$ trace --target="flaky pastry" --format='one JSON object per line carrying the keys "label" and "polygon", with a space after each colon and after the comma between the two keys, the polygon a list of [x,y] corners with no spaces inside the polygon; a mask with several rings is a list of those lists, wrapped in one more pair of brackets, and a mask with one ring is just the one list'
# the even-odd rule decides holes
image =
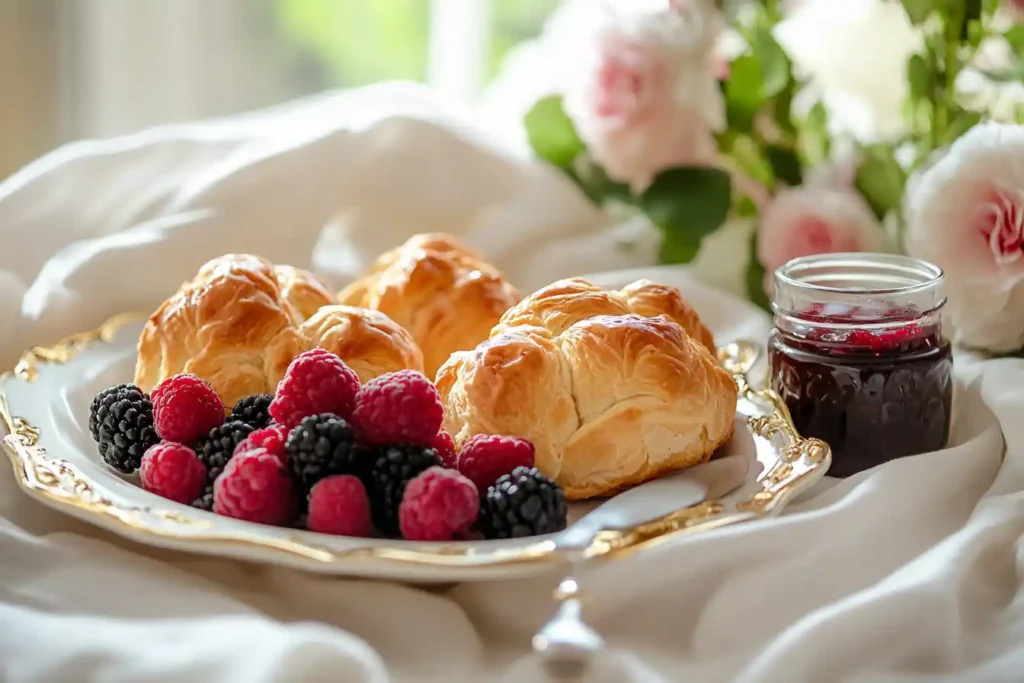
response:
{"label": "flaky pastry", "polygon": [[274,392],[292,359],[299,353],[320,346],[340,356],[365,381],[383,373],[406,368],[421,370],[423,357],[409,333],[378,311],[336,305],[330,292],[308,272],[288,266],[275,266],[255,255],[231,254],[212,260],[150,317],[139,339],[135,383],[148,392],[166,378],[182,372],[195,374],[210,383],[228,407],[244,396]]}
{"label": "flaky pastry", "polygon": [[282,295],[294,308],[302,320],[312,317],[320,308],[337,302],[336,296],[309,271],[286,265],[276,265],[275,270],[275,275],[280,285]]}
{"label": "flaky pastry", "polygon": [[229,407],[244,396],[273,391],[293,357],[313,346],[299,331],[300,320],[297,312],[284,296],[272,264],[254,255],[229,254],[210,261],[202,267],[194,280],[185,284],[150,317],[139,338],[135,383],[147,392],[164,379],[181,372],[192,373],[207,381]]}
{"label": "flaky pastry", "polygon": [[314,344],[339,356],[358,374],[362,383],[382,374],[405,369],[423,371],[422,354],[409,332],[379,311],[340,305],[323,306],[300,327],[301,333]]}
{"label": "flaky pastry", "polygon": [[525,325],[542,327],[557,335],[578,321],[599,315],[622,315],[634,313],[646,318],[664,315],[681,326],[692,337],[714,354],[715,348],[713,336],[700,320],[696,312],[682,297],[677,288],[642,279],[633,282],[620,290],[604,290],[582,278],[571,278],[557,281],[536,291],[505,312],[490,334],[495,336],[510,327]]}
{"label": "flaky pastry", "polygon": [[338,296],[341,304],[379,310],[410,332],[423,353],[425,373],[431,377],[452,352],[472,348],[486,337],[504,312],[521,298],[519,292],[506,281],[500,272],[452,236],[441,234],[416,235],[401,246],[382,255],[364,277],[345,288]]}
{"label": "flaky pastry", "polygon": [[[489,339],[472,350],[455,353],[437,373],[437,386],[445,406],[445,426],[459,446],[473,434],[509,434],[528,438],[535,444],[537,467],[560,483],[571,500],[606,495],[669,472],[706,461],[715,449],[732,438],[738,389],[729,374],[719,366],[707,345],[712,337],[675,291],[650,283],[638,282],[618,292],[604,292],[583,280],[568,280],[550,285],[507,312]],[[658,313],[657,317],[643,317],[636,308]],[[705,340],[687,334],[686,324]]]}

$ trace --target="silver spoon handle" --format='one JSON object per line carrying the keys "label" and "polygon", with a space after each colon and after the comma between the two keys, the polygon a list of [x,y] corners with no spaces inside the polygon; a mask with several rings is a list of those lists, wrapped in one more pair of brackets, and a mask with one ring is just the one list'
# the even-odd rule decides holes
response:
{"label": "silver spoon handle", "polygon": [[594,656],[604,648],[604,641],[598,633],[584,622],[582,612],[581,592],[577,582],[571,575],[561,582],[555,592],[555,597],[560,603],[555,615],[534,637],[532,642],[534,651],[540,655],[544,666],[549,675],[557,680],[567,680],[581,676],[586,670]]}

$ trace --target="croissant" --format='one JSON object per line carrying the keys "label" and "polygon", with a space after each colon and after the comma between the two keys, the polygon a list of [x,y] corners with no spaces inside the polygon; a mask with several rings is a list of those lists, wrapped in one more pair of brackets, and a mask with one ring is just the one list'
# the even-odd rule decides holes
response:
{"label": "croissant", "polygon": [[275,270],[275,275],[281,288],[283,298],[291,304],[302,320],[312,317],[321,307],[336,303],[336,296],[319,282],[313,274],[308,271],[285,265],[276,265]]}
{"label": "croissant", "polygon": [[487,337],[491,329],[505,311],[519,300],[520,295],[495,268],[452,236],[441,234],[416,235],[401,246],[382,255],[364,277],[345,288],[338,297],[341,304],[379,310],[410,332],[422,352],[425,372],[432,378],[438,367],[455,351],[469,349]]}
{"label": "croissant", "polygon": [[[536,447],[536,466],[562,486],[568,499],[581,499],[610,494],[674,470],[700,464],[733,436],[737,388],[730,375],[717,364],[708,346],[712,336],[674,290],[651,283],[637,282],[619,292],[604,292],[583,280],[566,280],[546,287],[507,312],[490,337],[472,350],[455,353],[437,373],[437,386],[445,407],[445,427],[459,446],[474,434],[510,434],[530,439]],[[651,314],[667,308],[655,317],[643,317],[632,306]],[[705,339],[692,336],[680,320]]]}
{"label": "croissant", "polygon": [[257,256],[231,253],[208,262],[150,317],[139,338],[135,383],[147,392],[166,378],[182,372],[195,374],[209,383],[228,407],[247,395],[274,392],[292,359],[301,352],[320,346],[340,356],[365,381],[382,373],[405,368],[422,369],[422,356],[408,332],[378,311],[337,306],[331,293],[308,272],[286,266],[276,266]]}
{"label": "croissant", "polygon": [[285,299],[273,265],[262,258],[243,254],[229,254],[213,260],[203,266],[193,281],[185,284],[150,317],[138,341],[135,383],[144,391],[148,391],[168,377],[183,372],[195,374],[208,382],[229,407],[244,396],[273,391],[293,357],[313,346],[298,330],[300,320],[294,307]]}
{"label": "croissant", "polygon": [[321,308],[300,327],[301,333],[318,347],[326,349],[343,359],[359,376],[362,383],[382,374],[405,369],[423,371],[423,359],[422,354],[409,332],[379,311],[332,304]]}
{"label": "croissant", "polygon": [[703,324],[696,312],[682,297],[677,288],[643,279],[637,280],[620,290],[606,291],[582,278],[570,278],[557,281],[538,290],[508,310],[492,330],[492,335],[514,326],[529,325],[542,327],[557,335],[580,320],[599,315],[622,315],[633,313],[646,317],[664,315],[681,326],[692,337],[714,354],[715,346],[712,334]]}

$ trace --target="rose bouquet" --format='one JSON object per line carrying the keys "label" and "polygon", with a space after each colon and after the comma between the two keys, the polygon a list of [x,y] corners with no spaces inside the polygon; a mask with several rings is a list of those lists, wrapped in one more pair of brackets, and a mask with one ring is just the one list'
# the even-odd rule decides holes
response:
{"label": "rose bouquet", "polygon": [[522,121],[534,154],[565,172],[591,200],[613,213],[643,216],[660,235],[660,261],[685,264],[696,258],[707,238],[737,220],[750,225],[743,281],[750,300],[767,307],[772,270],[792,258],[816,253],[851,251],[905,251],[939,264],[947,273],[950,318],[958,341],[995,352],[1024,347],[1024,126],[1023,8],[1020,0],[816,0],[721,3],[710,0],[575,0],[553,17],[539,42],[549,48],[539,93]]}

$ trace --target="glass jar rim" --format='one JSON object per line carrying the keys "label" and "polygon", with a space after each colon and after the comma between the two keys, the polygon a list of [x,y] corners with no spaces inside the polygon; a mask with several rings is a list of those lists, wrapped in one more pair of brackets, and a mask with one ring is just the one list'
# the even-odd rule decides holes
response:
{"label": "glass jar rim", "polygon": [[[791,260],[778,268],[774,274],[776,292],[781,286],[814,291],[821,293],[856,295],[901,295],[924,291],[941,286],[944,280],[944,272],[940,267],[927,261],[904,255],[868,252],[838,252],[799,257]],[[803,279],[799,275],[813,275],[816,269],[851,267],[857,266],[866,271],[872,269],[881,272],[888,267],[890,276],[901,274],[905,277],[916,277],[916,282],[895,286],[866,288],[826,285]]]}

